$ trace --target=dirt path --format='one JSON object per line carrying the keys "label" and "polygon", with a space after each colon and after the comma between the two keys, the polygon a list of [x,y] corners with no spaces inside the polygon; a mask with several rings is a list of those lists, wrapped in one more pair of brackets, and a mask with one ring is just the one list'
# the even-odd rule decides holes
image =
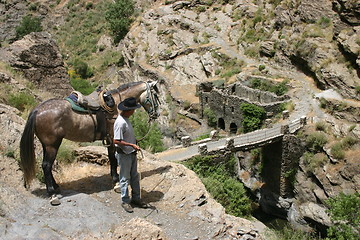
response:
{"label": "dirt path", "polygon": [[145,239],[172,239],[176,240],[203,239],[236,239],[247,234],[250,239],[261,239],[260,234],[264,232],[264,225],[259,222],[238,218],[225,214],[223,207],[212,199],[206,191],[202,183],[193,172],[178,164],[158,160],[151,155],[147,154],[140,164],[142,196],[143,200],[151,205],[152,209],[143,209],[135,208],[134,213],[130,214],[124,211],[120,205],[120,195],[113,191],[108,166],[102,166],[91,163],[79,162],[59,168],[55,171],[55,177],[60,184],[62,191],[61,206],[50,206],[44,186],[36,182],[32,186],[31,191],[26,191],[22,185],[22,173],[14,159],[1,157],[0,162],[1,166],[7,166],[0,169],[0,239]]}

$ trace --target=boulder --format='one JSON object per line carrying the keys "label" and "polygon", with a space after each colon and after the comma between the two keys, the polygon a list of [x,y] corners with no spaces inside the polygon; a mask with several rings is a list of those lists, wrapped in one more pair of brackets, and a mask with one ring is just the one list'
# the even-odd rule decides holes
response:
{"label": "boulder", "polygon": [[27,35],[22,39],[15,42],[8,47],[0,50],[0,60],[7,62],[15,69],[23,72],[25,78],[34,83],[38,87],[52,93],[57,97],[63,97],[69,94],[73,90],[70,84],[70,80],[65,67],[62,56],[56,43],[50,34],[45,32],[34,32]]}

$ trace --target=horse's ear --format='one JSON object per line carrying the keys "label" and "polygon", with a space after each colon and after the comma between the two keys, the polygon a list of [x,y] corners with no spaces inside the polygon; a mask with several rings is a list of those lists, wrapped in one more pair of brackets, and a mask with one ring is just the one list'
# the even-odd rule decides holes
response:
{"label": "horse's ear", "polygon": [[158,81],[152,81],[150,82],[149,83],[150,87],[152,87],[156,86],[156,85]]}

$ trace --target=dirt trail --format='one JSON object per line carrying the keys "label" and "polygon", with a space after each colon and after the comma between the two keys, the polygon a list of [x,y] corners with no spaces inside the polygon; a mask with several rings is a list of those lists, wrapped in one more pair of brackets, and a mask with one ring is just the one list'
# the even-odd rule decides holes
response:
{"label": "dirt trail", "polygon": [[172,239],[176,240],[203,239],[232,239],[247,234],[253,239],[261,239],[259,234],[264,232],[265,227],[262,223],[238,218],[225,214],[223,207],[211,198],[196,175],[181,165],[158,160],[148,153],[140,165],[142,196],[143,200],[151,205],[152,209],[143,209],[135,208],[134,213],[130,214],[124,211],[120,205],[120,195],[114,192],[109,173],[109,166],[101,166],[93,163],[77,162],[71,165],[59,167],[55,170],[55,177],[60,184],[62,191],[61,206],[51,206],[46,195],[45,187],[35,181],[30,191],[26,191],[22,185],[22,174],[15,160],[11,158],[1,158],[0,162],[3,167],[0,173],[0,233],[1,239],[142,239]]}

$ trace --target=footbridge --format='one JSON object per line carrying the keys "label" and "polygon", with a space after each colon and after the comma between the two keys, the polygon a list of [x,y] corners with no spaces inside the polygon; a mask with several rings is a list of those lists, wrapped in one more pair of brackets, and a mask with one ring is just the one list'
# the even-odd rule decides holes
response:
{"label": "footbridge", "polygon": [[214,138],[210,138],[199,141],[192,142],[189,137],[183,137],[182,141],[182,145],[171,148],[166,151],[157,154],[157,157],[163,160],[170,161],[183,161],[198,155],[210,155],[220,153],[226,151],[236,152],[241,151],[247,151],[255,148],[259,148],[281,140],[285,134],[294,133],[306,124],[306,117],[302,117],[284,125],[279,125],[239,135],[228,138],[214,140]]}

